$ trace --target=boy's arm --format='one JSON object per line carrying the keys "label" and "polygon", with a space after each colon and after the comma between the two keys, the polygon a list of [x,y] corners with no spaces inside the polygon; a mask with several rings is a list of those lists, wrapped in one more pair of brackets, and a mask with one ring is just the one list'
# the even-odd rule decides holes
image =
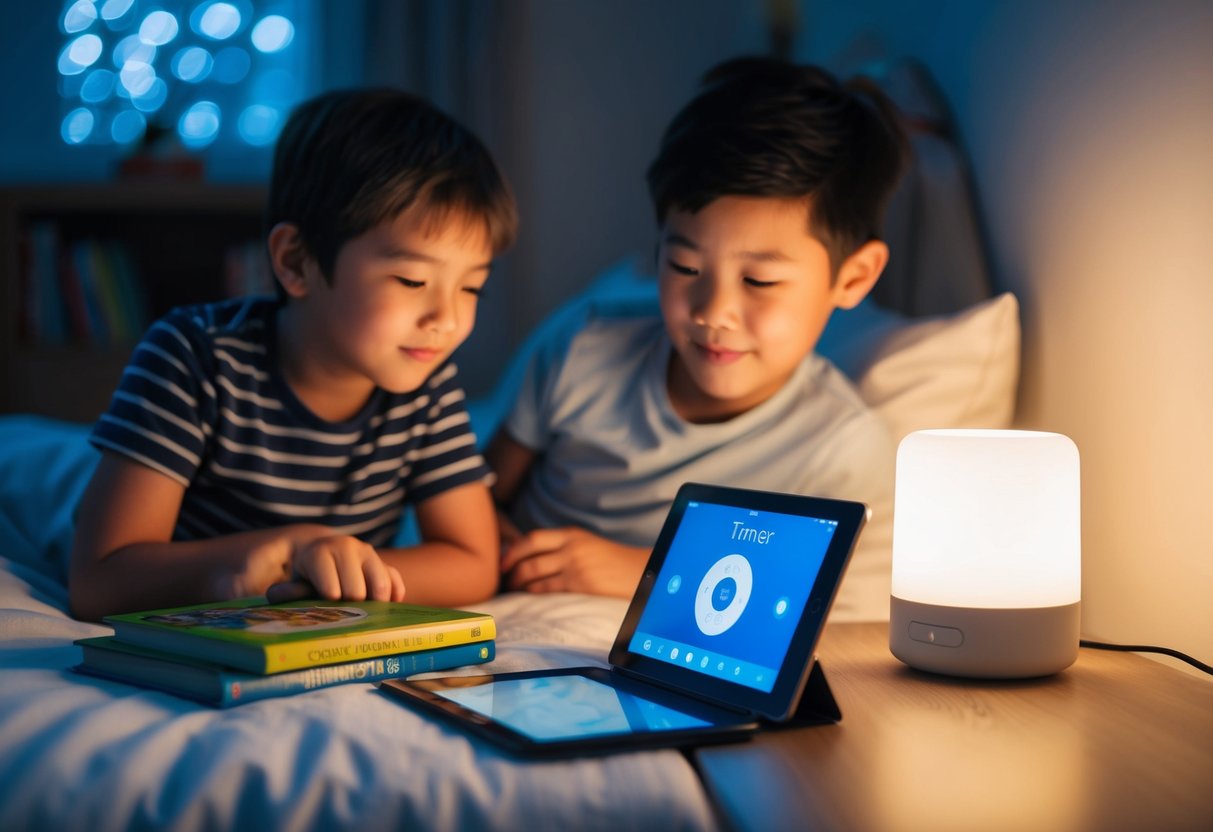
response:
{"label": "boy's arm", "polygon": [[299,524],[194,541],[170,542],[186,488],[171,478],[118,454],[105,451],[80,503],[69,577],[69,599],[73,616],[94,621],[109,614],[259,595],[275,582],[286,580],[297,570],[313,583],[326,588],[328,597],[400,597],[399,575],[392,576],[370,546],[319,524]]}
{"label": "boy's arm", "polygon": [[414,506],[423,543],[405,548],[380,550],[380,555],[404,576],[405,600],[409,603],[438,606],[457,606],[486,600],[498,590],[498,529],[492,500],[488,488],[479,482],[464,484],[440,493]]}
{"label": "boy's arm", "polygon": [[503,548],[511,545],[519,539],[521,533],[509,518],[507,513],[510,505],[525,481],[538,455],[535,451],[519,443],[503,427],[496,434],[485,452],[486,461],[496,477],[491,494],[497,510],[500,539]]}
{"label": "boy's arm", "polygon": [[508,507],[520,489],[537,457],[537,453],[513,439],[503,427],[498,430],[485,452],[486,461],[497,477],[492,489],[492,498],[498,507]]}
{"label": "boy's arm", "polygon": [[[503,555],[500,566],[507,589],[535,592],[575,592],[631,598],[651,553],[647,548],[622,545],[577,527],[534,530],[523,534],[499,514],[502,524]],[[484,455],[497,477],[491,493],[499,509],[508,507],[524,482],[539,454],[515,440],[502,428],[495,436]]]}

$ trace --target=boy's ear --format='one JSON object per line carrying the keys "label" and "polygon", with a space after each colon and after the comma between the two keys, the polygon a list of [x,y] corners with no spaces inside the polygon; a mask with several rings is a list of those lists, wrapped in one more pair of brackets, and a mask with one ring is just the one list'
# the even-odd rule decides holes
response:
{"label": "boy's ear", "polygon": [[277,280],[290,298],[298,298],[306,295],[309,287],[307,279],[308,263],[311,258],[304,243],[298,227],[292,223],[283,222],[275,225],[268,234],[267,246],[271,267]]}
{"label": "boy's ear", "polygon": [[840,268],[835,284],[835,294],[837,306],[844,309],[851,309],[863,300],[874,286],[887,264],[889,257],[888,246],[881,240],[872,240],[862,245],[845,260]]}

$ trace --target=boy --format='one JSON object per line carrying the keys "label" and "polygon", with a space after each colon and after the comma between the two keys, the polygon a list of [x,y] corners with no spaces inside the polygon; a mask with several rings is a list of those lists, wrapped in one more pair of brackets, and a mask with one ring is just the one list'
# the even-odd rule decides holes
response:
{"label": "boy", "polygon": [[[420,99],[395,90],[332,92],[305,103],[292,114],[276,147],[267,211],[267,247],[278,290],[277,298],[245,298],[172,311],[147,332],[91,438],[103,456],[81,502],[69,581],[73,614],[90,620],[115,612],[207,602],[307,586],[325,598],[397,600],[455,606],[488,598],[497,587],[497,533],[485,466],[475,447],[451,355],[472,329],[477,301],[494,255],[510,245],[517,223],[514,200],[484,146],[467,130]],[[406,501],[414,505],[424,542],[410,549],[383,549],[397,532]]]}
{"label": "boy", "polygon": [[878,92],[865,99],[820,70],[766,59],[736,59],[709,71],[698,95],[670,123],[647,178],[659,225],[658,284],[661,317],[620,319],[591,315],[569,341],[538,351],[510,416],[485,455],[498,477],[492,493],[504,510],[502,567],[507,588],[632,596],[675,491],[683,481],[697,481],[861,500],[874,509],[872,518],[839,601],[861,617],[887,617],[887,591],[857,611],[859,586],[848,602],[846,584],[888,583],[894,449],[888,432],[837,369],[812,351],[833,309],[854,307],[870,291],[888,260],[887,246],[878,239],[882,210],[900,174],[906,141]]}

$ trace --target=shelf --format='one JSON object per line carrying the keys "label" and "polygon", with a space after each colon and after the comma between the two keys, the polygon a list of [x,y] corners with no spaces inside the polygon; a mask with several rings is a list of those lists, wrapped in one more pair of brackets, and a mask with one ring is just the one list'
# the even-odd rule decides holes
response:
{"label": "shelf", "polygon": [[262,246],[264,190],[258,187],[141,181],[103,185],[6,188],[0,191],[0,289],[4,315],[0,338],[0,411],[33,413],[90,422],[104,409],[133,346],[148,324],[175,306],[219,300],[253,288],[270,289]]}

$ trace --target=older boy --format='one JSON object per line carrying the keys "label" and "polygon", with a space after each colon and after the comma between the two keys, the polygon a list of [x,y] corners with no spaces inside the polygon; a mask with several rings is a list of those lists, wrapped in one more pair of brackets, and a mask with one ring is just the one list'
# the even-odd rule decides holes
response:
{"label": "older boy", "polygon": [[[443,605],[474,602],[490,596],[497,586],[497,531],[484,462],[476,451],[450,355],[472,330],[478,297],[494,256],[511,242],[517,225],[513,198],[483,145],[464,128],[420,99],[395,90],[334,92],[306,102],[290,117],[276,149],[267,213],[268,252],[279,290],[277,298],[250,298],[174,310],[152,327],[137,348],[110,405],[91,435],[104,455],[81,503],[70,577],[70,606],[78,617],[255,595],[288,581],[308,583],[324,598],[400,600]],[[406,502],[414,504],[424,542],[410,549],[381,549],[394,538]]]}
{"label": "older boy", "polygon": [[[659,291],[661,319],[590,317],[567,343],[550,344],[538,352],[512,412],[485,455],[499,476],[493,494],[507,512],[502,567],[508,587],[536,591],[570,591],[631,596],[676,489],[687,480],[861,500],[874,509],[863,549],[854,559],[840,602],[860,617],[887,617],[888,553],[894,449],[886,429],[837,369],[812,351],[833,309],[854,307],[870,291],[888,260],[887,246],[878,239],[882,210],[902,168],[904,138],[883,102],[848,89],[820,69],[761,59],[739,59],[708,72],[699,94],[671,122],[647,177],[659,224]],[[866,581],[865,599],[847,599],[847,585]]]}

